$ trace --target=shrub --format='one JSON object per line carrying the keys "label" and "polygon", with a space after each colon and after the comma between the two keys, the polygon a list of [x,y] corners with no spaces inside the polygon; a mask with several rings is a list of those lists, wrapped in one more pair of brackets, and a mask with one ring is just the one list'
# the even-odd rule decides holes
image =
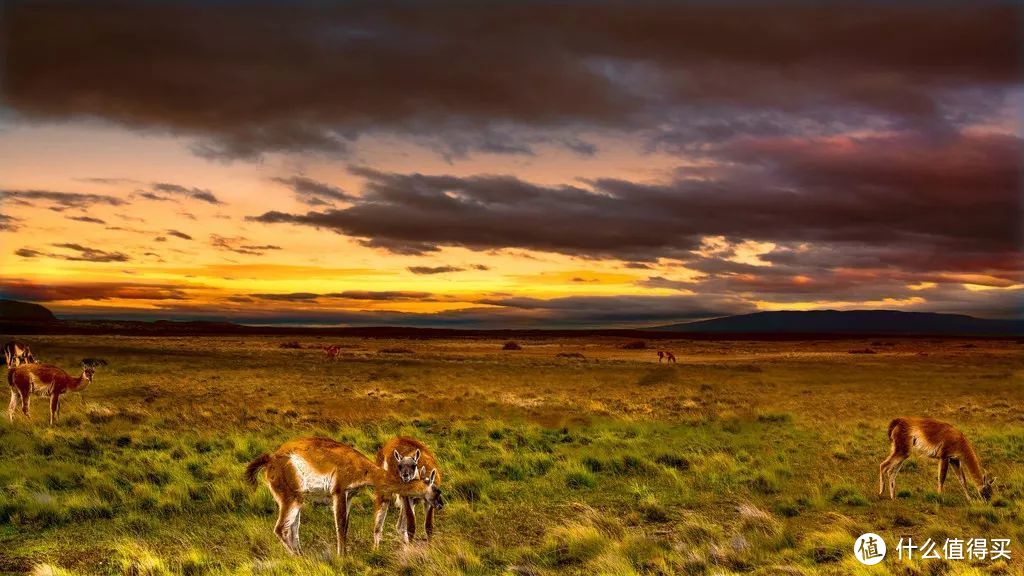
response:
{"label": "shrub", "polygon": [[585,357],[582,353],[576,352],[561,352],[555,355],[557,356],[555,357],[562,358],[581,359],[585,359]]}
{"label": "shrub", "polygon": [[379,354],[414,354],[414,351],[408,348],[395,347],[397,348],[383,348],[379,350]]}
{"label": "shrub", "polygon": [[647,349],[647,343],[641,340],[637,340],[625,344],[621,346],[622,349],[629,350],[643,350]]}
{"label": "shrub", "polygon": [[288,342],[284,342],[279,345],[279,348],[284,349],[302,349],[302,345],[296,341],[290,341]]}
{"label": "shrub", "polygon": [[509,341],[504,343],[502,350],[520,350],[523,348],[519,344],[513,341]]}
{"label": "shrub", "polygon": [[565,480],[566,486],[572,489],[589,488],[593,488],[597,486],[597,482],[593,474],[586,470],[581,469],[567,471]]}
{"label": "shrub", "polygon": [[877,354],[875,353],[877,352],[870,348],[865,348],[861,349],[854,349],[849,351],[849,354]]}
{"label": "shrub", "polygon": [[672,468],[681,471],[688,471],[691,467],[690,461],[685,457],[674,454],[667,453],[656,456],[655,462],[669,468]]}

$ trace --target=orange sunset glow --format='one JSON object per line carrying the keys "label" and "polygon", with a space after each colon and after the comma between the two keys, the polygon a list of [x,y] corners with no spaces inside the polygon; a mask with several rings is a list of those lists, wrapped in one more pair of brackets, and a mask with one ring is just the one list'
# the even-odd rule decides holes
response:
{"label": "orange sunset glow", "polygon": [[[1012,49],[1020,33],[1004,5],[962,11],[917,4],[872,18],[854,9],[745,9],[744,18],[729,18],[731,7],[699,4],[652,11],[648,6],[606,5],[616,17],[565,17],[570,7],[481,9],[411,6],[418,16],[360,5],[296,7],[284,23],[276,5],[239,8],[154,2],[106,10],[101,4],[16,4],[4,14],[6,56],[0,112],[0,297],[43,304],[62,318],[225,320],[255,324],[463,326],[467,327],[652,326],[756,311],[871,308],[962,313],[991,318],[1019,318],[1022,303],[1021,80]],[[724,23],[715,39],[699,34],[702,20]],[[962,39],[953,47],[918,50],[945,37]]]}

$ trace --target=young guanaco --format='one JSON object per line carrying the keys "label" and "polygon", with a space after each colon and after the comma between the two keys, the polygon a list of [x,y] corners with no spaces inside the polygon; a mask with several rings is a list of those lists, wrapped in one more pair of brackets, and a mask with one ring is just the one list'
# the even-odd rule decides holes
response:
{"label": "young guanaco", "polygon": [[95,370],[92,366],[84,366],[81,376],[75,378],[56,366],[44,364],[23,364],[8,371],[7,379],[11,390],[11,398],[8,411],[10,420],[13,421],[14,415],[20,401],[22,411],[26,417],[30,418],[29,410],[31,395],[49,396],[50,400],[50,425],[54,424],[59,413],[61,396],[68,392],[81,392],[92,383]]}
{"label": "young guanaco", "polygon": [[[386,514],[388,502],[397,496],[413,497],[443,505],[440,492],[432,480],[437,476],[433,473],[425,481],[417,478],[407,482],[390,478],[387,473],[354,448],[327,438],[307,437],[286,442],[273,452],[263,454],[248,464],[245,474],[251,484],[256,485],[258,472],[264,468],[266,481],[280,509],[274,532],[291,554],[300,554],[299,531],[301,512],[305,497],[318,494],[331,496],[335,523],[338,555],[345,555],[351,498],[360,488],[373,487],[376,515]],[[374,549],[379,546],[379,538],[375,536]]]}
{"label": "young guanaco", "polygon": [[941,495],[949,467],[952,467],[968,501],[973,499],[967,487],[968,478],[983,499],[988,502],[992,496],[995,479],[985,473],[971,444],[963,434],[953,426],[947,423],[927,418],[896,418],[889,423],[888,432],[891,443],[891,454],[879,465],[879,497],[883,494],[887,480],[890,499],[895,497],[896,478],[903,464],[913,452],[938,460],[937,492]]}
{"label": "young guanaco", "polygon": [[[417,476],[417,470],[421,475],[423,470],[438,470],[437,461],[428,447],[418,440],[407,437],[395,437],[386,442],[377,452],[375,461],[377,465],[387,470],[389,477],[404,481],[409,481]],[[397,530],[400,537],[406,542],[415,536],[416,524],[414,505],[421,499],[408,497],[396,498],[398,510]],[[434,512],[442,508],[424,500],[425,514],[425,531],[429,540],[432,536],[434,525]],[[435,480],[435,485],[440,485],[441,477],[438,471]]]}

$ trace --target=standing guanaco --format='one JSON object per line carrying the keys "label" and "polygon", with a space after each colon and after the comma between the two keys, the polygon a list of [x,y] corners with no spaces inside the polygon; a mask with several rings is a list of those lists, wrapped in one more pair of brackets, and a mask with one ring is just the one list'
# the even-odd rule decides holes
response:
{"label": "standing guanaco", "polygon": [[[416,439],[401,436],[390,439],[377,451],[375,463],[386,470],[390,478],[407,481],[415,477],[418,470],[438,470],[436,459],[428,447]],[[416,526],[414,505],[418,502],[419,498],[404,497],[395,499],[398,510],[397,530],[400,537],[407,543],[415,534]],[[429,540],[432,536],[433,530],[434,511],[442,509],[424,500],[425,514],[425,531]],[[434,483],[439,486],[441,478],[438,472]]]}
{"label": "standing guanaco", "polygon": [[[306,437],[287,442],[273,452],[263,454],[248,464],[245,474],[250,484],[257,485],[257,475],[261,469],[266,469],[266,481],[280,509],[274,531],[290,553],[300,555],[299,529],[303,500],[306,495],[325,494],[331,496],[335,522],[338,555],[345,554],[351,499],[354,493],[365,486],[374,488],[375,514],[383,520],[389,501],[397,496],[422,498],[439,506],[444,506],[440,491],[433,482],[437,474],[432,473],[426,481],[418,479],[406,482],[392,480],[383,469],[377,466],[365,456],[350,446],[323,437]],[[374,548],[379,547],[379,539],[375,533]]]}
{"label": "standing guanaco", "polygon": [[3,347],[3,351],[8,369],[14,368],[23,364],[30,364],[35,363],[35,359],[29,346],[22,342],[12,341],[7,343]]}
{"label": "standing guanaco", "polygon": [[991,500],[995,479],[983,471],[979,459],[967,438],[952,425],[929,418],[896,418],[889,423],[888,432],[891,443],[891,454],[879,465],[879,497],[883,494],[888,479],[889,498],[895,498],[896,478],[903,464],[913,452],[939,460],[937,490],[941,496],[948,469],[951,464],[968,501],[973,499],[967,487],[967,476],[985,502]]}
{"label": "standing guanaco", "polygon": [[8,413],[12,422],[20,399],[21,409],[26,417],[30,418],[29,410],[31,394],[50,397],[50,425],[54,424],[59,413],[61,396],[67,392],[82,391],[91,384],[95,373],[95,368],[91,366],[83,366],[82,375],[75,379],[58,367],[45,364],[24,364],[8,371],[7,379],[11,390],[11,398]]}

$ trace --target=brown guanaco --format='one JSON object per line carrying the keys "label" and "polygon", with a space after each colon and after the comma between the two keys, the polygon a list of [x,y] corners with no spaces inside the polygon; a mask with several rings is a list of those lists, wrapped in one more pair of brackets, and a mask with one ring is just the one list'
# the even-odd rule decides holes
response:
{"label": "brown guanaco", "polygon": [[[299,531],[301,512],[305,497],[319,494],[331,496],[334,515],[338,555],[345,555],[351,498],[356,491],[367,486],[374,488],[375,513],[383,518],[389,502],[397,496],[413,497],[443,505],[440,492],[433,481],[437,474],[432,473],[426,480],[414,479],[408,483],[389,478],[385,470],[377,466],[365,456],[350,446],[323,437],[307,437],[288,441],[272,453],[262,454],[248,465],[245,474],[251,484],[256,485],[259,471],[266,468],[266,481],[280,509],[274,532],[291,554],[300,554]],[[374,548],[378,547],[380,539],[375,536]]]}
{"label": "brown guanaco", "polygon": [[[436,458],[425,444],[413,438],[400,436],[391,439],[378,450],[375,461],[377,465],[386,470],[390,478],[405,481],[409,481],[417,476],[417,472],[423,475],[423,470],[438,470]],[[421,499],[409,497],[395,498],[398,509],[397,532],[406,543],[415,536],[416,524],[414,505]],[[440,511],[441,507],[424,500],[425,516],[425,530],[428,540],[433,534],[435,509]],[[438,471],[434,481],[435,485],[440,485],[441,477]],[[379,528],[382,529],[383,519]]]}
{"label": "brown guanaco", "polygon": [[963,434],[953,426],[947,423],[928,418],[908,418],[895,418],[889,423],[888,432],[891,443],[891,454],[879,465],[879,497],[883,494],[888,479],[889,498],[895,498],[896,478],[903,464],[913,452],[938,460],[937,492],[941,495],[949,467],[952,467],[968,501],[973,499],[967,487],[968,478],[983,499],[988,502],[992,496],[995,479],[985,473],[971,444]]}
{"label": "brown guanaco", "polygon": [[23,364],[31,364],[36,362],[30,347],[26,343],[15,341],[7,342],[3,347],[3,352],[8,369],[14,368]]}
{"label": "brown guanaco", "polygon": [[76,379],[58,367],[45,364],[24,364],[8,371],[7,379],[11,389],[11,397],[8,413],[12,422],[20,399],[21,409],[26,417],[30,418],[29,408],[31,395],[49,396],[50,400],[50,425],[54,424],[59,413],[61,396],[68,392],[81,392],[92,383],[96,368],[90,365],[83,366],[82,374]]}

